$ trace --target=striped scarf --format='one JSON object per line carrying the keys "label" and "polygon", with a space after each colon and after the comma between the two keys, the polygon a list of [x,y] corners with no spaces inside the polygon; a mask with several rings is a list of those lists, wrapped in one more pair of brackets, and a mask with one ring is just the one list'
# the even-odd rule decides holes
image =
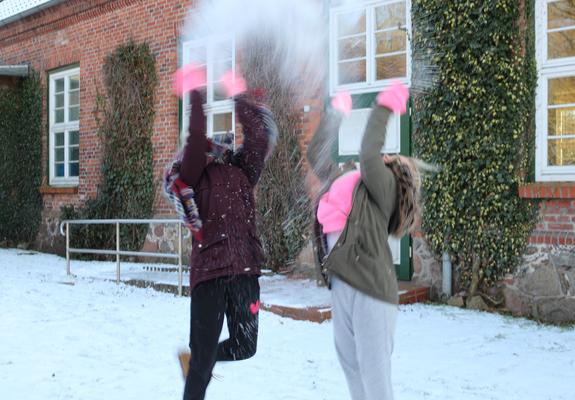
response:
{"label": "striped scarf", "polygon": [[165,194],[174,206],[178,214],[193,235],[196,240],[201,240],[201,234],[202,222],[200,218],[198,209],[194,199],[195,194],[192,188],[184,183],[179,177],[181,164],[181,152],[176,158],[170,167],[166,170],[163,187]]}

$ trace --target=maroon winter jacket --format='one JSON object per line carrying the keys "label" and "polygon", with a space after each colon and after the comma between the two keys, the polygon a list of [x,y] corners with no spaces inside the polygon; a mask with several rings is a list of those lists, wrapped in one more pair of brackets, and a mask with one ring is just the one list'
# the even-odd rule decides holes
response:
{"label": "maroon winter jacket", "polygon": [[213,161],[207,164],[207,151],[210,147],[206,134],[206,120],[202,106],[203,100],[200,94],[194,90],[191,95],[191,111],[189,133],[183,155],[180,177],[185,183],[193,188],[200,217],[203,223],[201,240],[193,243],[190,265],[190,290],[203,281],[225,276],[241,274],[260,274],[260,268],[264,262],[264,255],[256,229],[256,214],[254,196],[254,190],[264,166],[269,141],[267,129],[262,120],[261,109],[246,95],[236,97],[236,113],[243,128],[244,142],[241,148],[232,155],[230,151],[224,161]]}

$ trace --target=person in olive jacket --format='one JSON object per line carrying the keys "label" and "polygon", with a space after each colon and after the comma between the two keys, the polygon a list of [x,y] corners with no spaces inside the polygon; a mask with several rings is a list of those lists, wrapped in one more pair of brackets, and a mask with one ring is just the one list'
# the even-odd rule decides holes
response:
{"label": "person in olive jacket", "polygon": [[341,171],[329,155],[332,143],[337,134],[343,114],[349,114],[351,107],[351,96],[343,93],[337,94],[332,103],[334,109],[326,112],[308,147],[307,155],[311,168],[322,184],[316,214],[316,250],[321,267],[332,293],[332,313],[336,351],[347,381],[352,400],[389,400],[393,398],[391,382],[391,356],[398,309],[398,287],[394,264],[388,240],[389,234],[400,237],[414,228],[419,210],[420,175],[418,161],[405,157],[380,155],[385,142],[387,124],[391,114],[405,114],[409,92],[403,85],[396,83],[389,89],[380,93],[372,110],[363,136],[359,158],[361,170]]}
{"label": "person in olive jacket", "polygon": [[[198,77],[200,71],[192,70],[196,83],[189,86],[191,109],[189,132],[185,146],[176,164],[175,179],[169,180],[174,185],[167,191],[175,194],[188,212],[186,221],[194,220],[196,224],[189,224],[194,234],[190,265],[191,312],[190,331],[190,344],[191,354],[184,392],[184,400],[198,400],[204,398],[216,361],[244,360],[251,357],[256,353],[258,331],[259,283],[260,268],[264,262],[264,255],[256,228],[256,211],[254,191],[278,132],[270,111],[258,101],[259,93],[247,93],[242,78],[236,78],[238,84],[233,83],[229,75],[224,80],[228,95],[234,99],[236,114],[242,127],[244,139],[242,146],[234,153],[230,139],[216,142],[206,138],[206,117],[203,110],[204,100],[197,87],[204,80]],[[230,338],[218,344],[225,314]],[[195,218],[189,216],[195,212]]]}

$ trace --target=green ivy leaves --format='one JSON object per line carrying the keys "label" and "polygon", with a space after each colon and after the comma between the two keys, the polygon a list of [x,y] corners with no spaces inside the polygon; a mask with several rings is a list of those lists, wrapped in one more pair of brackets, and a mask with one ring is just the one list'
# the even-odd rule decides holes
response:
{"label": "green ivy leaves", "polygon": [[42,89],[38,73],[32,72],[29,78],[21,80],[15,88],[0,88],[0,95],[0,160],[0,241],[7,241],[13,245],[22,242],[30,243],[34,241],[39,229],[43,204],[41,195],[39,191],[42,177],[41,137]]}
{"label": "green ivy leaves", "polygon": [[465,288],[470,284],[472,260],[480,259],[479,278],[484,287],[490,286],[514,269],[518,263],[536,218],[536,206],[518,196],[518,186],[525,181],[534,150],[534,91],[536,82],[533,33],[533,0],[526,1],[528,27],[526,35],[519,26],[521,8],[518,0],[500,0],[447,2],[439,0],[414,0],[412,4],[414,38],[413,43],[414,59],[433,64],[437,72],[433,87],[416,96],[414,118],[416,155],[442,167],[441,171],[424,181],[424,216],[422,226],[431,247],[438,255],[447,250],[460,268],[460,287]]}
{"label": "green ivy leaves", "polygon": [[[99,101],[104,116],[99,120],[99,136],[103,145],[102,180],[98,190],[98,197],[89,201],[81,209],[63,208],[62,219],[86,218],[91,219],[125,218],[130,219],[147,219],[152,217],[156,187],[153,172],[153,148],[151,140],[155,113],[154,97],[157,84],[156,62],[148,43],[139,44],[130,41],[107,56],[103,68],[107,96]],[[76,242],[73,246],[87,246],[91,248],[113,248],[115,239],[114,226],[87,226],[74,228],[73,237]],[[122,248],[126,250],[140,250],[144,242],[148,227],[140,225],[121,226]]]}

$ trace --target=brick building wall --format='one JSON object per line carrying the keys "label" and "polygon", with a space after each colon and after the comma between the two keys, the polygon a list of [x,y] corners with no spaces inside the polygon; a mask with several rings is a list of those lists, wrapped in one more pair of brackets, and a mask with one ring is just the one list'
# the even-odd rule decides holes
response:
{"label": "brick building wall", "polygon": [[[154,149],[154,169],[158,180],[179,144],[178,101],[171,91],[171,76],[177,68],[179,28],[189,7],[193,5],[193,0],[113,0],[70,0],[46,9],[0,28],[0,63],[9,64],[29,63],[40,75],[45,90],[43,120],[43,159],[44,173],[42,189],[44,201],[43,231],[39,237],[38,248],[49,249],[56,244],[54,234],[60,207],[64,205],[78,205],[95,196],[100,177],[101,148],[95,119],[96,96],[104,93],[102,69],[105,56],[117,47],[132,38],[137,42],[148,42],[156,58],[159,83],[156,95],[156,115],[152,140]],[[80,64],[80,173],[79,186],[75,188],[49,187],[48,179],[47,85],[48,71],[72,64]],[[171,210],[160,194],[158,189],[155,208],[158,215],[170,214]]]}

